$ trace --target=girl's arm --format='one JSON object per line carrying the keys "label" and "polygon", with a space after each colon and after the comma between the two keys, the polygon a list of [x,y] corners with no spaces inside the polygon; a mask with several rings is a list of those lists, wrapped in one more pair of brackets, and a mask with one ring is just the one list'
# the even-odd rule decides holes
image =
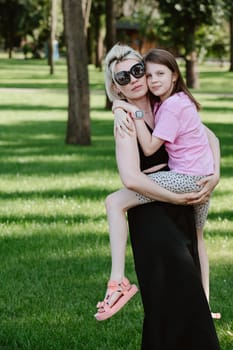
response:
{"label": "girl's arm", "polygon": [[162,145],[165,141],[155,136],[152,136],[145,124],[144,120],[142,119],[139,120],[135,119],[135,126],[138,140],[142,148],[143,152],[146,156],[149,156],[156,152]]}
{"label": "girl's arm", "polygon": [[134,123],[132,119],[127,112],[125,112],[122,108],[118,108],[114,110],[114,134],[115,136],[117,132],[120,135],[118,136],[124,137],[125,133],[129,135],[131,135],[134,129]]}
{"label": "girl's arm", "polygon": [[117,100],[115,101],[114,101],[112,109],[114,113],[117,109],[121,108],[128,112],[130,116],[134,119],[137,135],[138,140],[141,146],[143,151],[146,156],[149,156],[156,152],[162,145],[164,141],[158,137],[152,136],[145,124],[143,118],[141,119],[137,119],[136,116],[136,112],[139,110],[138,107],[121,100]]}
{"label": "girl's arm", "polygon": [[131,135],[127,134],[123,137],[120,136],[118,132],[116,132],[115,140],[116,142],[116,156],[118,167],[119,172],[123,185],[127,188],[134,191],[142,194],[152,199],[159,201],[182,205],[187,204],[187,200],[185,194],[177,194],[173,192],[169,191],[164,188],[160,186],[152,180],[146,175],[140,171],[140,163],[138,151],[137,141],[135,128],[134,131]]}

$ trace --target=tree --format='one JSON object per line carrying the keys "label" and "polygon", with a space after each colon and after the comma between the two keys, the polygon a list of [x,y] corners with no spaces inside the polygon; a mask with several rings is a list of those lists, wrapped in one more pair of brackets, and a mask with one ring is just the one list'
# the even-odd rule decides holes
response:
{"label": "tree", "polygon": [[48,60],[50,67],[50,74],[53,74],[54,72],[54,45],[56,37],[56,25],[57,17],[57,0],[52,0],[51,5],[51,13],[50,20],[51,18],[50,31],[49,49],[48,52]]}
{"label": "tree", "polygon": [[41,9],[47,1],[45,0],[38,0],[40,1],[32,0],[0,0],[0,34],[4,41],[4,48],[8,53],[11,59],[14,47],[20,47],[22,39],[28,34],[33,35],[33,30],[38,27],[41,20],[42,14]]}
{"label": "tree", "polygon": [[[186,65],[186,80],[188,87],[193,88],[198,87],[198,75],[196,71],[197,55],[195,36],[198,28],[203,24],[210,25],[223,14],[221,6],[221,0],[198,0],[194,1],[186,0],[159,0],[159,9],[163,16],[165,26],[169,33],[168,35],[172,40],[174,47],[184,47],[184,57]],[[215,16],[217,12],[218,16]]]}
{"label": "tree", "polygon": [[233,7],[231,10],[231,14],[229,19],[230,27],[230,71],[233,71]]}
{"label": "tree", "polygon": [[[106,0],[105,4],[106,8],[106,41],[106,48],[107,52],[109,51],[116,42],[116,8],[114,0]],[[106,94],[106,108],[109,109],[111,108],[111,104]]]}
{"label": "tree", "polygon": [[90,13],[92,4],[92,0],[82,0],[82,8],[84,19],[84,30],[85,36],[87,36],[87,32],[89,24]]}
{"label": "tree", "polygon": [[66,136],[66,143],[71,144],[90,145],[90,131],[89,100],[88,62],[83,11],[81,0],[63,0],[62,4],[64,19],[64,26],[67,54],[68,78],[68,95],[69,99],[67,131]]}
{"label": "tree", "polygon": [[90,25],[88,34],[89,54],[90,63],[94,63],[96,67],[102,69],[102,62],[104,51],[104,46],[105,24],[105,0],[96,0],[93,2],[92,9],[90,19]]}
{"label": "tree", "polygon": [[230,40],[230,71],[233,71],[233,4],[232,0],[223,0],[223,5],[225,9],[226,16],[229,24]]}
{"label": "tree", "polygon": [[105,7],[106,13],[106,50],[109,51],[116,42],[116,9],[114,0],[106,0],[106,9]]}

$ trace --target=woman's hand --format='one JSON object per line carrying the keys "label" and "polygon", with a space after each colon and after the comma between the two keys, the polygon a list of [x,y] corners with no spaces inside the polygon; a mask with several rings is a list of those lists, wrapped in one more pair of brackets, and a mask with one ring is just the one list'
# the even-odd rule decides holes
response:
{"label": "woman's hand", "polygon": [[208,201],[210,198],[212,192],[218,183],[219,181],[219,176],[217,175],[210,175],[198,181],[198,185],[203,186],[203,187],[200,192],[182,193],[184,194],[171,193],[169,200],[170,203],[181,205],[191,205],[202,204]]}
{"label": "woman's hand", "polygon": [[187,195],[187,204],[200,204],[205,202],[209,200],[211,194],[219,182],[219,176],[215,174],[206,177],[202,179],[196,183],[200,186],[202,186],[204,187],[200,190],[202,191],[189,193]]}
{"label": "woman's hand", "polygon": [[115,137],[117,132],[121,137],[124,137],[124,134],[132,135],[135,129],[134,127],[134,123],[128,114],[124,110],[120,108],[116,108],[114,111],[114,133]]}
{"label": "woman's hand", "polygon": [[206,177],[200,180],[197,184],[204,187],[199,192],[195,192],[180,194],[173,194],[172,203],[177,204],[191,205],[202,204],[208,201],[210,198],[212,192],[218,183],[219,181],[219,176],[214,174]]}
{"label": "woman's hand", "polygon": [[171,192],[173,194],[169,195],[169,196],[166,201],[173,204],[178,205],[187,205],[202,204],[208,201],[210,196],[206,195],[200,196],[200,192],[184,193],[180,194]]}

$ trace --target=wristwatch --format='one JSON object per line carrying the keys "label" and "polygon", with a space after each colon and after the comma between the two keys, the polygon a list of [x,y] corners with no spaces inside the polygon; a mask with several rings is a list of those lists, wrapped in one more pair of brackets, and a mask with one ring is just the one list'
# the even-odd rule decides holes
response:
{"label": "wristwatch", "polygon": [[144,112],[142,110],[139,110],[135,111],[135,117],[138,119],[140,119],[144,117]]}

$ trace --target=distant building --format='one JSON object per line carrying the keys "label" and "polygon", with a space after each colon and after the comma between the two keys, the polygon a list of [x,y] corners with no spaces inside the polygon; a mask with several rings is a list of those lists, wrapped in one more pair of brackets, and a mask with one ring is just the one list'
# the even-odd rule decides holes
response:
{"label": "distant building", "polygon": [[126,44],[132,47],[136,50],[137,50],[143,54],[149,50],[151,48],[156,47],[156,40],[152,41],[141,37],[141,34],[139,30],[139,26],[137,23],[125,22],[117,22],[116,26],[117,34],[117,40],[122,43]]}

